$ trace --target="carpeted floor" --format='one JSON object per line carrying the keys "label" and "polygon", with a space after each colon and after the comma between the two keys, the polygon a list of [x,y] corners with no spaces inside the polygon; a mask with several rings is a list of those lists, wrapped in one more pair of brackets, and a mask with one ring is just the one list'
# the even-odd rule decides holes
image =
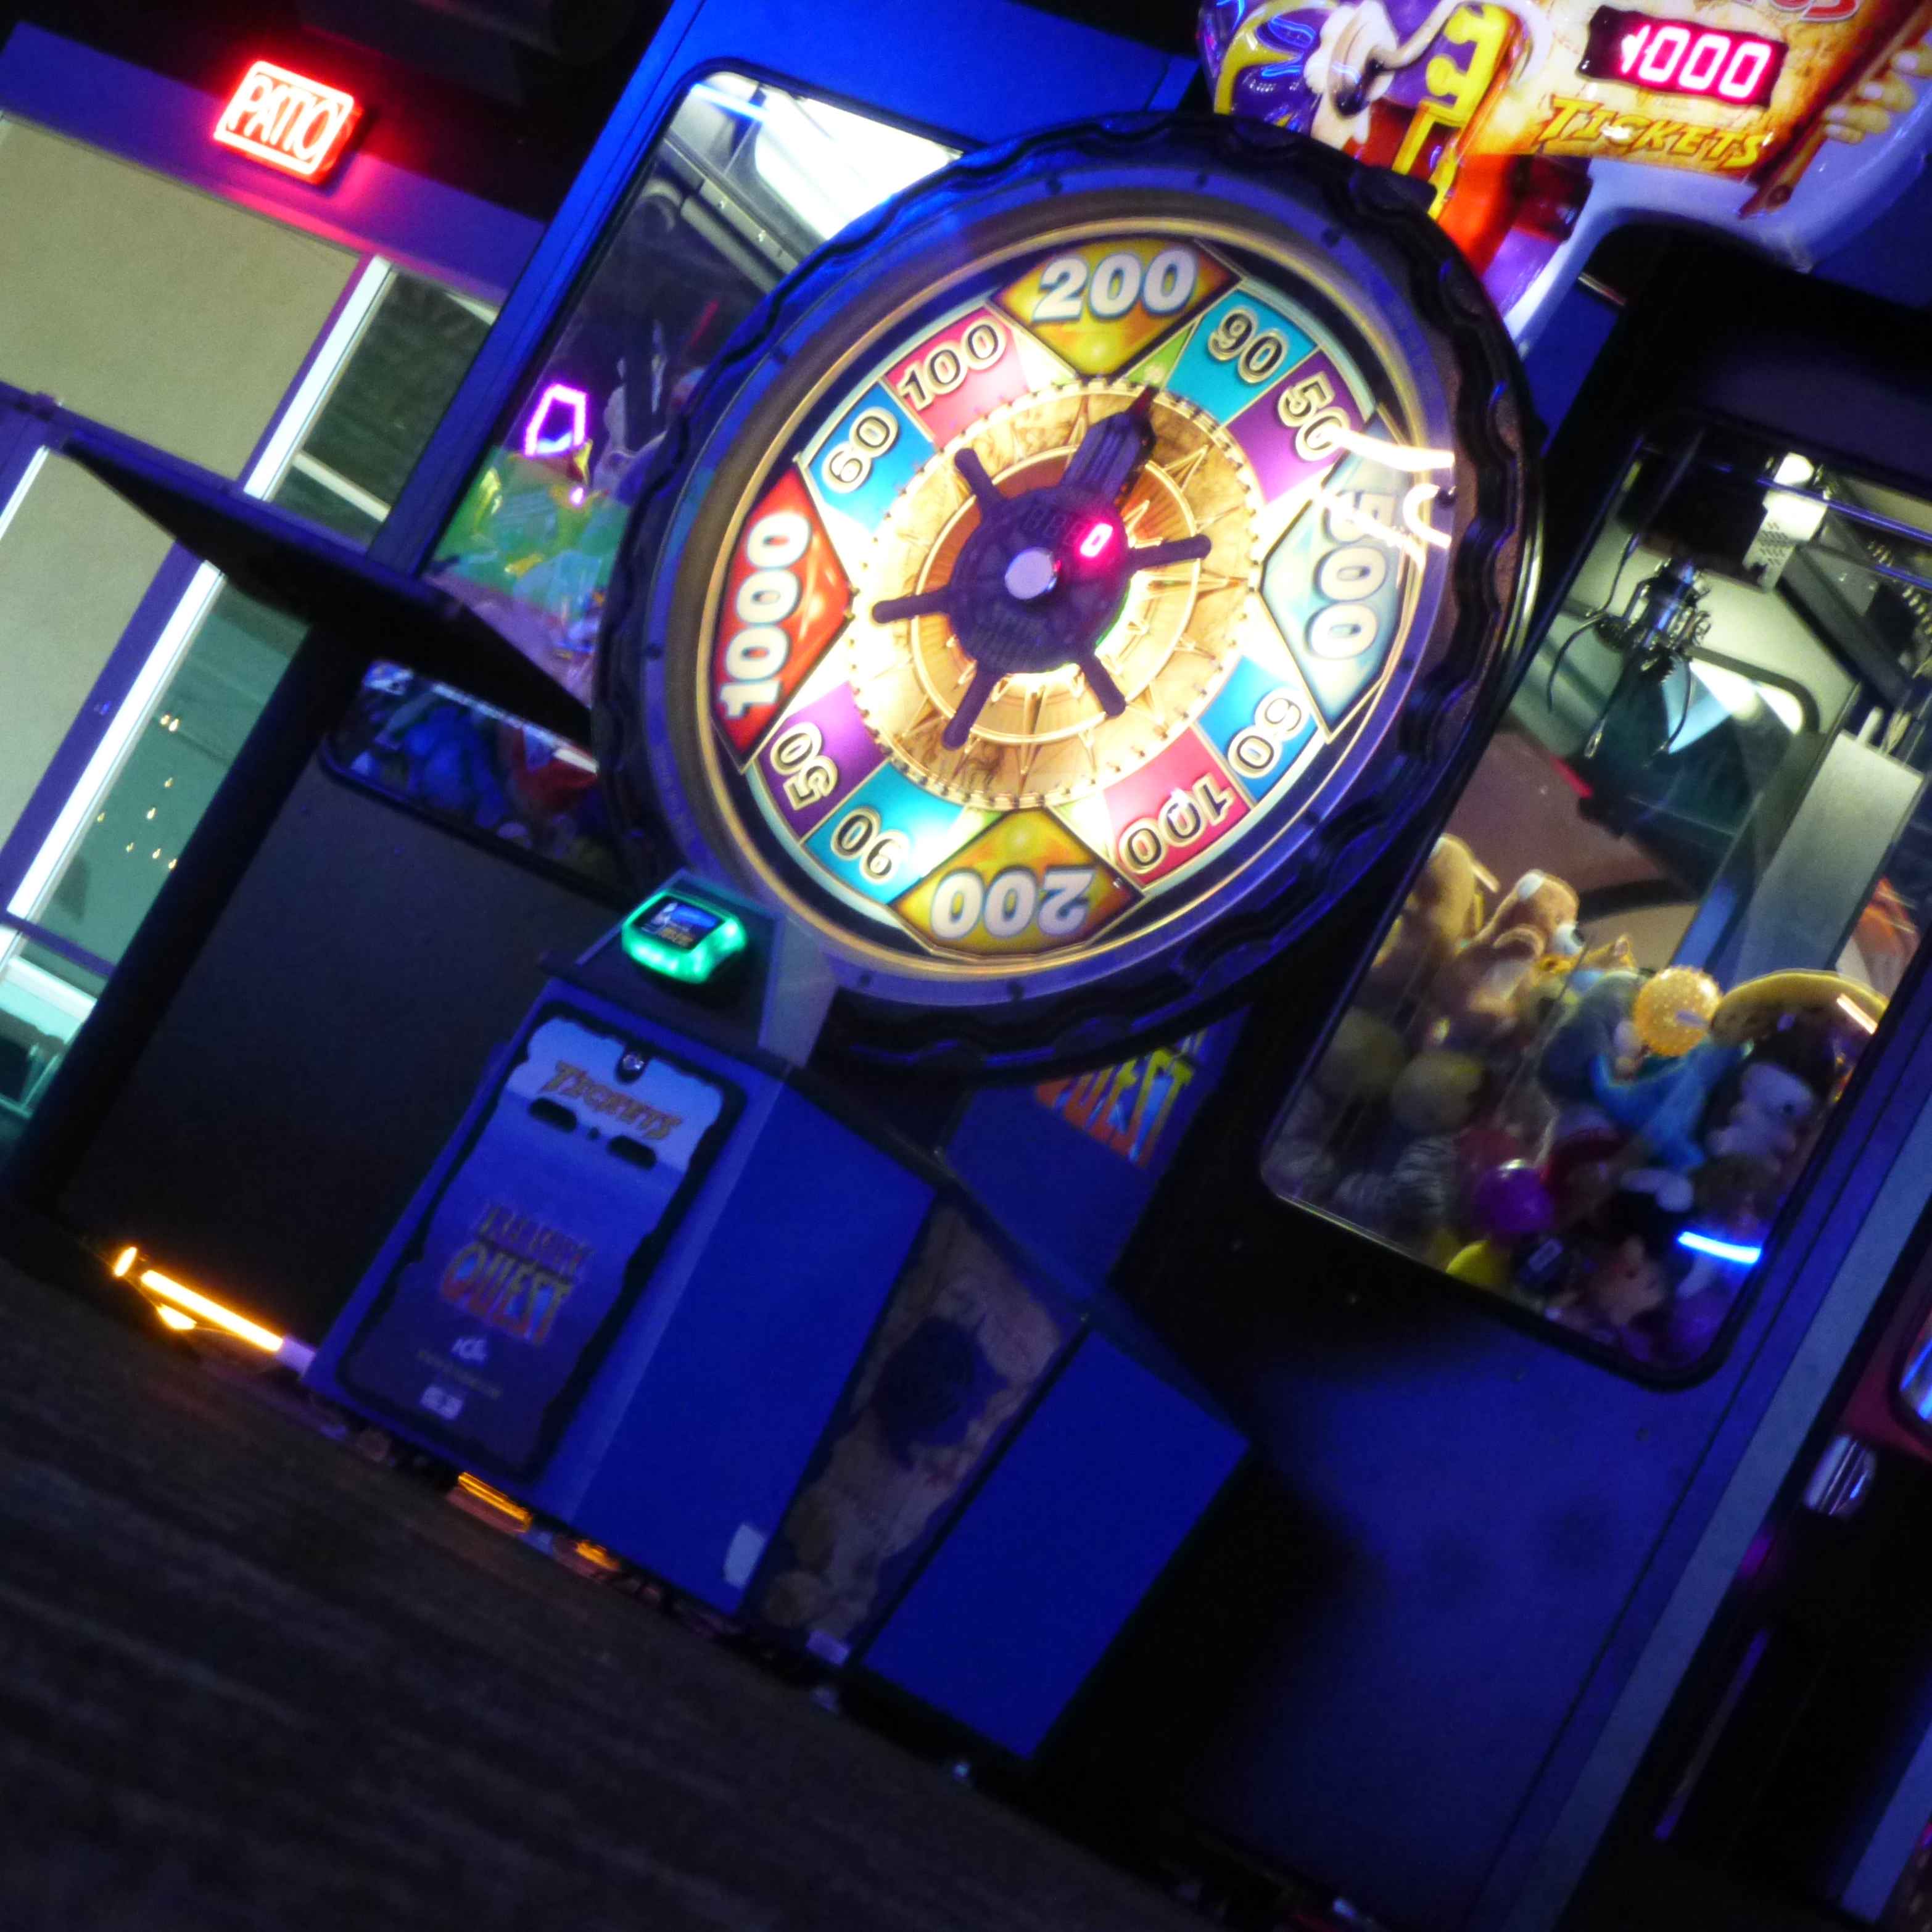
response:
{"label": "carpeted floor", "polygon": [[0,1268],[0,1924],[9,1932],[388,1931],[388,1928],[728,1928],[728,1932],[1185,1931],[1199,1920],[634,1603],[576,1580],[392,1472],[372,1467],[86,1306]]}

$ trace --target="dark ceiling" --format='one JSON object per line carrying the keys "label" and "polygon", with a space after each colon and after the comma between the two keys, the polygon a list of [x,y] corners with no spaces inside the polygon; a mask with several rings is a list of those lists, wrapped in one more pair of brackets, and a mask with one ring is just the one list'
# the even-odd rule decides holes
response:
{"label": "dark ceiling", "polygon": [[[14,0],[0,8],[0,27],[23,20],[221,97],[230,93],[250,58],[267,55],[388,108],[370,117],[358,138],[365,148],[403,166],[541,219],[553,212],[640,54],[660,8],[644,0],[634,26],[614,51],[589,66],[574,69],[450,20],[412,0]],[[343,32],[324,31],[320,22],[338,22]],[[406,114],[387,106],[406,100]]]}
{"label": "dark ceiling", "polygon": [[[266,53],[374,101],[408,100],[410,112],[372,114],[359,138],[369,152],[539,219],[554,212],[664,10],[658,0],[600,0],[632,22],[610,51],[586,64],[570,65],[452,17],[452,14],[537,14],[564,0],[0,0],[0,33],[22,20],[222,97],[232,90],[248,60]],[[1080,20],[1178,55],[1192,50],[1195,10],[1187,0],[1034,0],[1045,10]]]}

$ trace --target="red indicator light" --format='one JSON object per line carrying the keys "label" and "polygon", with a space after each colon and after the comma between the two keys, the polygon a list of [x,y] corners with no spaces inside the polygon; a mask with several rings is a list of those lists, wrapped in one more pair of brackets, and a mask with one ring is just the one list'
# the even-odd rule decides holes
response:
{"label": "red indicator light", "polygon": [[1114,535],[1114,526],[1109,523],[1101,521],[1092,524],[1077,545],[1077,554],[1088,562],[1097,562],[1106,554],[1113,543]]}
{"label": "red indicator light", "polygon": [[317,185],[334,170],[361,117],[361,106],[352,95],[302,76],[266,60],[253,63],[219,118],[212,135],[215,142]]}
{"label": "red indicator light", "polygon": [[1708,98],[1740,106],[1762,106],[1770,100],[1787,50],[1780,41],[1681,20],[1662,20],[1640,13],[1604,6],[1594,14],[1580,71],[1594,78],[1610,80],[1648,90]]}

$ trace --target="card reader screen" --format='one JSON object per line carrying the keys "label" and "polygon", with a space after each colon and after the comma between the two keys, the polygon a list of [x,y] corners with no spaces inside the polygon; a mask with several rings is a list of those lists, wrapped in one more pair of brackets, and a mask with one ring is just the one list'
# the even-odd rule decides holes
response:
{"label": "card reader screen", "polygon": [[673,898],[666,899],[652,907],[640,924],[642,932],[683,952],[693,950],[721,926],[721,916],[692,902]]}

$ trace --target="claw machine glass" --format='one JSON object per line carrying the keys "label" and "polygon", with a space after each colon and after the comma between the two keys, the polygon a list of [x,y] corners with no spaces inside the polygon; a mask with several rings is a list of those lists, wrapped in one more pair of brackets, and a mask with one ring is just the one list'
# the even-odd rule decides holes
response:
{"label": "claw machine glass", "polygon": [[1913,961],[1932,905],[1932,826],[1923,802],[1924,747],[1911,664],[1931,644],[1924,575],[1932,507],[1829,457],[1740,430],[1677,424],[1648,436],[1516,690],[1304,1080],[1268,1136],[1263,1174],[1280,1198],[1339,1220],[1628,1373],[1672,1378],[1699,1373],[1720,1349],[1762,1251]]}

